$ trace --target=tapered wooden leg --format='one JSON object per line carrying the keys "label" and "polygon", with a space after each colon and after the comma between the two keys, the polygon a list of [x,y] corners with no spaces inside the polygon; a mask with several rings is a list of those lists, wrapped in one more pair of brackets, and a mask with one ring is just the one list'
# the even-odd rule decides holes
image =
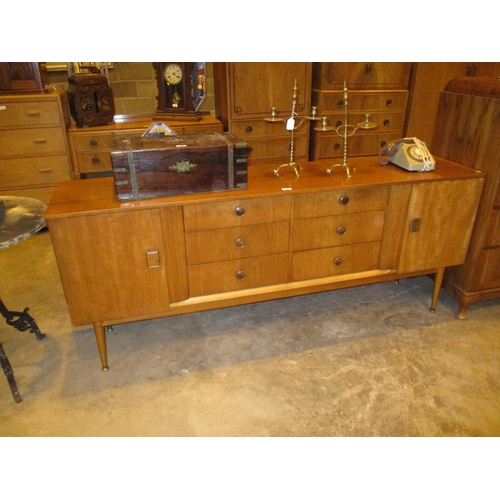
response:
{"label": "tapered wooden leg", "polygon": [[106,342],[105,329],[101,321],[93,324],[96,339],[102,366],[102,371],[108,371],[109,369],[107,358],[107,349]]}
{"label": "tapered wooden leg", "polygon": [[432,299],[430,311],[435,312],[440,292],[444,276],[445,268],[446,267],[441,267],[443,268],[439,268],[435,275],[434,284],[433,294]]}

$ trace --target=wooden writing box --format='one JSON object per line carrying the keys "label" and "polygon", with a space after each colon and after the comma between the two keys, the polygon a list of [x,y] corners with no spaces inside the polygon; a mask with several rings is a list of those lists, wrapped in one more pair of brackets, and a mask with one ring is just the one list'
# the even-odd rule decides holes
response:
{"label": "wooden writing box", "polygon": [[232,134],[215,132],[212,133],[155,137],[133,137],[117,134],[113,137],[111,147],[111,157],[115,182],[115,187],[118,199],[122,200],[168,196],[205,192],[245,189],[247,185],[247,144]]}

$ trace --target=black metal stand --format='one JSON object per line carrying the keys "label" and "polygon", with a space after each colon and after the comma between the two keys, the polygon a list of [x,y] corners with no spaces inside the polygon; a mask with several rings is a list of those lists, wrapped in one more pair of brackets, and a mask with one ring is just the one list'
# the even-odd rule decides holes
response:
{"label": "black metal stand", "polygon": [[[28,313],[29,308],[25,308],[23,312],[9,311],[5,306],[2,300],[0,298],[0,314],[5,318],[8,325],[12,326],[18,330],[23,332],[29,329],[29,333],[35,333],[37,340],[43,340],[46,336],[45,334],[41,333],[35,321]],[[22,399],[19,393],[15,380],[12,368],[1,343],[0,344],[0,364],[8,381],[12,394],[16,403],[20,403]]]}

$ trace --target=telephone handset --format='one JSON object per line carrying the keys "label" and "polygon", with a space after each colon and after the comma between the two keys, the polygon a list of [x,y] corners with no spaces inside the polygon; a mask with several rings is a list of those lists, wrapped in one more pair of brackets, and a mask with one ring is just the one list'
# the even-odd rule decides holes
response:
{"label": "telephone handset", "polygon": [[[435,163],[434,159],[423,142],[414,137],[412,138],[403,138],[387,143],[383,148],[379,154],[379,164],[386,165],[390,162],[406,170],[421,172],[435,170]],[[383,160],[383,156],[388,157]]]}

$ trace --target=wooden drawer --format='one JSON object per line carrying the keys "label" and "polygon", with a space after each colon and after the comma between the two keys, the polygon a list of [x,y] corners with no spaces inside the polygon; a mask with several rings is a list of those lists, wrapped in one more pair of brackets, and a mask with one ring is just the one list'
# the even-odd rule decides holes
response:
{"label": "wooden drawer", "polygon": [[0,127],[4,128],[27,127],[33,128],[45,126],[61,126],[61,119],[57,101],[49,102],[33,101],[31,102],[19,102],[11,103],[7,102],[0,103]]}
{"label": "wooden drawer", "polygon": [[186,248],[188,265],[191,265],[252,257],[280,253],[286,253],[288,249],[289,221],[283,221],[266,224],[260,224],[240,227],[217,229],[206,231],[196,231],[186,233]]}
{"label": "wooden drawer", "polygon": [[78,169],[79,173],[94,172],[108,171],[112,172],[112,167],[111,156],[110,152],[100,152],[96,151],[92,153],[78,153],[76,157],[78,164]]}
{"label": "wooden drawer", "polygon": [[247,225],[283,221],[288,221],[290,218],[291,204],[291,196],[285,196],[281,197],[244,199],[225,202],[210,203],[184,206],[184,222],[186,231],[195,231],[219,228],[245,226]]}
{"label": "wooden drawer", "polygon": [[[362,156],[378,154],[381,149],[386,143],[401,138],[402,131],[394,132],[387,131],[382,133],[364,132],[358,132],[355,136],[348,138],[348,156]],[[316,159],[322,159],[342,157],[343,153],[343,139],[336,134],[319,133],[315,137],[315,147],[314,155]]]}
{"label": "wooden drawer", "polygon": [[[408,95],[408,91],[394,92],[383,92],[379,91],[363,92],[350,91],[348,95],[348,112],[364,111],[368,112],[372,111],[387,110],[393,111],[406,109]],[[318,109],[322,114],[328,111],[344,111],[344,101],[343,92],[329,91],[313,91],[317,93],[316,97]]]}
{"label": "wooden drawer", "polygon": [[306,194],[298,195],[294,197],[294,215],[295,219],[333,215],[380,210],[386,209],[389,187],[381,187],[372,189],[363,189],[329,192]]}
{"label": "wooden drawer", "polygon": [[265,256],[192,266],[188,266],[188,274],[190,293],[191,297],[242,290],[279,284],[287,282],[288,274],[287,268],[288,254],[277,254]]}
{"label": "wooden drawer", "polygon": [[0,157],[6,158],[17,156],[28,156],[43,155],[59,153],[66,153],[65,131],[60,127],[52,127],[48,128],[41,128],[25,130],[6,130],[0,131]]}
{"label": "wooden drawer", "polygon": [[85,152],[90,153],[96,151],[111,151],[111,146],[112,140],[115,134],[120,136],[120,138],[131,137],[141,137],[147,129],[145,128],[131,129],[127,129],[122,132],[118,130],[114,132],[108,131],[83,132],[79,133],[72,132],[68,135],[72,149],[76,152]]}
{"label": "wooden drawer", "polygon": [[[258,160],[267,159],[271,162],[281,161],[285,158],[289,158],[290,152],[291,136],[288,137],[258,138],[248,141],[248,145],[251,149],[249,156],[249,160]],[[295,156],[300,155],[307,155],[308,143],[307,136],[295,136],[294,149]]]}
{"label": "wooden drawer", "polygon": [[294,221],[293,230],[293,238],[292,249],[296,251],[343,245],[381,240],[385,215],[384,209],[379,211],[365,212],[326,217],[301,219]]}
{"label": "wooden drawer", "polygon": [[63,154],[58,156],[53,156],[0,160],[0,176],[2,188],[9,188],[30,186],[37,185],[41,186],[46,185],[54,185],[61,181],[70,180],[71,178],[68,157]]}
{"label": "wooden drawer", "polygon": [[90,135],[78,134],[80,135],[73,134],[69,136],[71,140],[71,144],[75,151],[80,152],[91,152],[97,150],[103,150],[110,151],[111,147],[111,133],[103,133],[101,134],[96,134]]}
{"label": "wooden drawer", "polygon": [[[378,112],[370,113],[370,121],[377,123],[376,133],[380,133],[382,131],[397,131],[401,138],[405,118],[405,114],[401,112],[385,112],[382,111]],[[328,118],[328,125],[338,127],[344,123],[345,117],[343,113],[324,113]],[[348,119],[349,124],[355,125],[356,124],[365,121],[365,113],[350,113]],[[368,132],[358,128],[357,134]],[[352,138],[348,139],[350,146]]]}
{"label": "wooden drawer", "polygon": [[371,242],[353,245],[349,245],[304,251],[298,252],[294,252],[292,258],[292,281],[299,281],[360,272],[377,269],[379,265],[380,242]]}
{"label": "wooden drawer", "polygon": [[[279,122],[267,122],[261,119],[259,120],[233,121],[230,126],[231,130],[230,131],[245,141],[249,141],[253,137],[257,137],[261,136],[265,137],[290,135],[290,133],[285,130],[285,121]],[[295,137],[302,135],[307,135],[308,130],[307,126],[309,122],[304,122],[295,132]]]}
{"label": "wooden drawer", "polygon": [[485,239],[483,245],[485,247],[500,246],[500,210],[494,210],[491,215],[487,230],[485,235]]}

